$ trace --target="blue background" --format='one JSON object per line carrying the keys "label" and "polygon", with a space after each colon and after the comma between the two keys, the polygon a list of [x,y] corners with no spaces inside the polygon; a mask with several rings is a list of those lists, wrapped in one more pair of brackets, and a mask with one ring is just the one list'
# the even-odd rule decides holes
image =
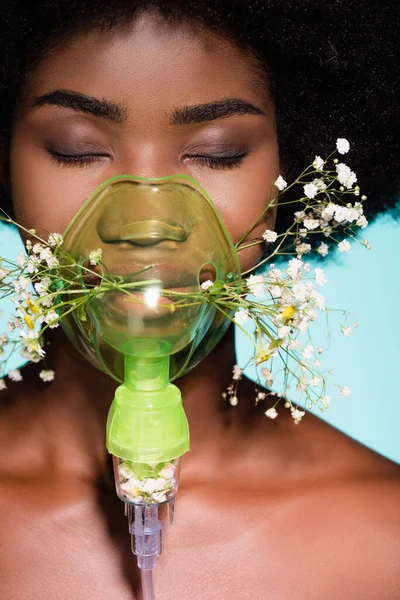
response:
{"label": "blue background", "polygon": [[[354,242],[350,252],[344,256],[338,255],[337,259],[326,262],[324,269],[328,282],[321,290],[325,296],[327,307],[344,309],[355,314],[359,325],[350,337],[342,337],[339,325],[342,321],[338,314],[331,319],[330,328],[333,338],[331,348],[322,355],[323,365],[336,371],[329,379],[328,392],[332,400],[331,407],[322,414],[317,410],[315,414],[350,436],[387,457],[400,463],[399,408],[398,375],[400,371],[400,360],[399,343],[400,337],[399,268],[395,242],[400,239],[400,223],[386,214],[367,228],[364,233],[373,248],[369,251]],[[16,231],[8,225],[0,223],[0,256],[14,258],[23,246]],[[251,344],[243,333],[236,329],[236,346],[239,365],[246,363],[252,351]],[[314,346],[325,345],[326,331],[323,318],[313,323],[311,329]],[[12,308],[11,302],[1,301],[0,308],[5,312],[0,319],[0,332],[5,331],[8,318]],[[335,384],[348,385],[353,393],[348,398],[340,398],[338,389]],[[9,367],[16,368],[21,365],[21,358],[16,356]],[[250,369],[245,374],[255,380],[254,370]],[[297,400],[295,390],[291,394],[291,400]],[[276,391],[279,391],[279,381],[275,380]]]}
{"label": "blue background", "polygon": [[[400,339],[399,267],[396,241],[400,240],[400,222],[388,215],[384,215],[362,232],[373,248],[368,251],[362,245],[352,242],[351,252],[322,264],[328,283],[320,290],[325,297],[327,307],[342,309],[355,314],[358,326],[348,338],[341,334],[339,325],[344,322],[337,312],[330,316],[331,348],[321,355],[322,366],[334,370],[334,374],[329,376],[327,393],[331,396],[331,407],[323,413],[313,408],[313,413],[348,435],[385,456],[400,463],[399,407],[400,357],[399,345]],[[323,316],[310,325],[313,347],[326,346],[326,324]],[[236,327],[236,348],[238,356],[238,364],[245,364],[251,351],[251,343],[244,334]],[[350,396],[341,399],[337,384],[349,386],[352,392]],[[300,393],[290,389],[289,397],[293,401],[298,401]],[[245,374],[255,381],[255,368],[249,368]],[[280,392],[279,378],[275,378],[273,389]]]}

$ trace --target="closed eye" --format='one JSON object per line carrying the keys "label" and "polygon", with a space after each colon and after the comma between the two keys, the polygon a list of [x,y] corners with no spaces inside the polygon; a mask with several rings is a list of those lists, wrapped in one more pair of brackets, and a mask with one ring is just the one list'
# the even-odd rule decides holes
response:
{"label": "closed eye", "polygon": [[240,152],[224,155],[186,155],[184,158],[185,162],[188,158],[191,162],[193,160],[198,163],[206,167],[216,169],[221,168],[219,169],[238,167],[248,155],[248,151],[238,151]]}
{"label": "closed eye", "polygon": [[[248,155],[248,151],[241,150],[234,153],[223,155],[185,155],[184,162],[188,160],[197,162],[202,166],[214,169],[226,169],[238,167]],[[52,149],[47,149],[48,153],[57,164],[61,164],[65,166],[85,166],[109,158],[109,154],[97,153],[75,154],[56,151]]]}
{"label": "closed eye", "polygon": [[105,158],[109,158],[108,154],[97,153],[75,154],[70,154],[48,149],[48,152],[53,160],[58,164],[68,165],[73,166],[85,166],[104,159]]}

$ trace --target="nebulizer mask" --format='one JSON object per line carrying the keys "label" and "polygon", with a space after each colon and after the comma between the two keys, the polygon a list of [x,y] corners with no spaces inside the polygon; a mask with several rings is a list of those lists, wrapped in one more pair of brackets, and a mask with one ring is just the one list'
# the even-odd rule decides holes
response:
{"label": "nebulizer mask", "polygon": [[189,450],[189,430],[179,389],[171,382],[188,371],[213,349],[225,332],[230,321],[200,294],[202,284],[207,281],[234,279],[239,273],[239,263],[234,247],[210,198],[197,182],[186,176],[177,175],[153,180],[131,176],[117,176],[103,183],[80,209],[64,233],[64,246],[77,266],[66,268],[62,275],[79,288],[95,289],[100,282],[107,282],[106,291],[95,295],[85,304],[85,315],[74,310],[62,320],[63,326],[70,340],[89,361],[119,382],[107,420],[107,447],[113,458],[117,495],[124,501],[134,552],[141,570],[145,598],[153,598],[151,572],[161,551],[161,523],[158,517],[158,506],[167,504],[171,523],[178,486],[181,456]]}

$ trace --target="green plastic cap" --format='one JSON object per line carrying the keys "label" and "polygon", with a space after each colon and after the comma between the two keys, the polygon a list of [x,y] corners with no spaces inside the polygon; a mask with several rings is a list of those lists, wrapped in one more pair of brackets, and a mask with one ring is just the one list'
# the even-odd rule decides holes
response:
{"label": "green plastic cap", "polygon": [[189,431],[188,422],[183,408],[180,390],[175,385],[168,383],[168,357],[149,358],[143,357],[126,357],[125,370],[125,382],[117,388],[109,413],[107,423],[107,448],[110,453],[122,459],[142,463],[153,463],[173,460],[181,456],[189,450]]}

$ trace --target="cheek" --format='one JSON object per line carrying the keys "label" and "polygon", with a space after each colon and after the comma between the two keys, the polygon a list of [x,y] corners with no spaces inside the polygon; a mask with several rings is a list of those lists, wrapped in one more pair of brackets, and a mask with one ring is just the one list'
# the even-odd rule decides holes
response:
{"label": "cheek", "polygon": [[32,143],[20,140],[18,133],[12,141],[10,151],[10,178],[13,203],[16,220],[27,228],[43,229],[47,232],[63,232],[71,219],[93,190],[107,177],[98,170],[74,168],[62,168],[51,161],[45,149],[37,147]]}
{"label": "cheek", "polygon": [[[273,184],[277,177],[279,170],[279,164],[277,144],[272,144],[247,159],[240,168],[236,168],[217,175],[210,173],[198,177],[199,181],[207,191],[215,204],[234,243],[241,239],[265,210],[273,196]],[[239,253],[242,270],[246,270],[255,264],[263,252],[264,248],[262,243]],[[258,237],[267,229],[274,229],[276,214],[276,208],[267,211],[260,222],[250,235],[248,239]]]}

